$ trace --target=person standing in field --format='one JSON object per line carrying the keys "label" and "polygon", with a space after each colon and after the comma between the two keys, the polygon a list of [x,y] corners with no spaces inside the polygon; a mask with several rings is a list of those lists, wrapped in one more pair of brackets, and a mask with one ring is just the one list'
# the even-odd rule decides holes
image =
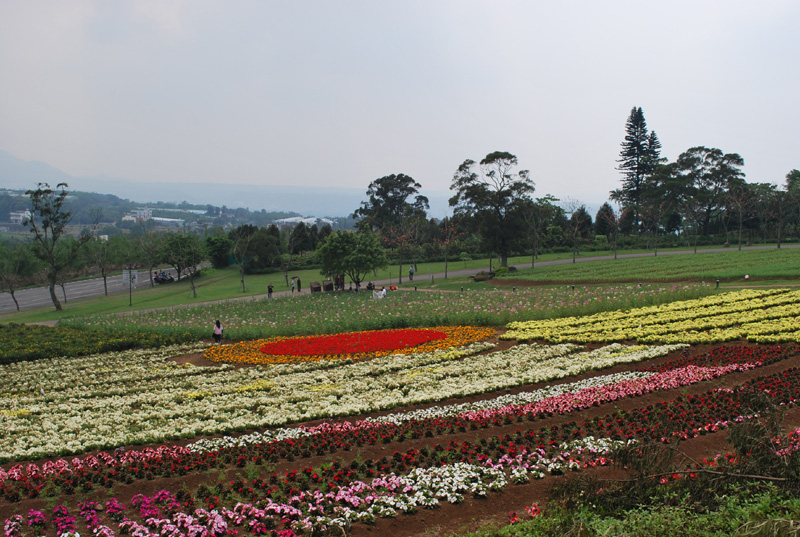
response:
{"label": "person standing in field", "polygon": [[299,278],[297,278],[297,290],[299,294],[301,291],[301,279]]}
{"label": "person standing in field", "polygon": [[295,280],[294,277],[291,281],[291,290],[292,294],[294,293],[295,289]]}
{"label": "person standing in field", "polygon": [[219,320],[216,320],[214,325],[213,332],[213,339],[217,345],[221,344],[221,340],[223,333],[223,328]]}
{"label": "person standing in field", "polygon": [[272,298],[272,296],[274,289],[272,284],[270,283],[268,286],[268,298]]}

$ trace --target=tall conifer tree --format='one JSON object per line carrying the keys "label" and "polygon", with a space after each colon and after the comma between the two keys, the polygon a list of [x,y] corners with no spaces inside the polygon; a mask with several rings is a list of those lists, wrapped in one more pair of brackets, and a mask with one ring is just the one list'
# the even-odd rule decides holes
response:
{"label": "tall conifer tree", "polygon": [[626,123],[626,134],[621,146],[620,156],[618,169],[623,173],[622,188],[616,191],[618,198],[612,194],[612,197],[633,211],[635,221],[639,221],[639,206],[643,182],[652,174],[657,164],[661,162],[660,150],[661,144],[655,132],[649,132],[643,112],[642,107],[633,107]]}

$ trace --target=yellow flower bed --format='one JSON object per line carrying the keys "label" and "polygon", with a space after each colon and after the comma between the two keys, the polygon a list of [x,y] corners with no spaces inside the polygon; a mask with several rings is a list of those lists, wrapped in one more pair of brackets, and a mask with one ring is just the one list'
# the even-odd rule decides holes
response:
{"label": "yellow flower bed", "polygon": [[411,354],[427,352],[472,344],[495,336],[496,332],[493,328],[462,326],[446,326],[442,327],[429,328],[446,334],[446,338],[427,342],[415,347],[401,348],[395,350],[353,354],[336,354],[305,356],[289,355],[269,355],[259,351],[264,345],[277,341],[296,338],[280,337],[239,342],[228,345],[213,346],[205,351],[204,357],[209,360],[217,362],[270,365],[275,364],[287,364],[303,362],[326,360],[358,360],[395,354]]}
{"label": "yellow flower bed", "polygon": [[795,320],[800,314],[800,291],[777,290],[745,290],[717,295],[701,299],[677,302],[666,305],[603,313],[582,317],[574,317],[537,321],[508,323],[508,330],[501,338],[521,341],[542,340],[554,343],[570,342],[579,343],[605,343],[634,340],[640,343],[714,343],[745,338],[757,342],[799,342],[800,323]]}

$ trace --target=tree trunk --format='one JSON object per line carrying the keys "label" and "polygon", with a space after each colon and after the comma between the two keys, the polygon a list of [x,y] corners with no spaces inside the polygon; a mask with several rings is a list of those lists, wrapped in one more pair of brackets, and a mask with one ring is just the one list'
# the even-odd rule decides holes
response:
{"label": "tree trunk", "polygon": [[49,292],[54,306],[57,311],[62,311],[62,306],[56,295],[55,288],[56,284],[56,280],[54,276],[50,277],[49,288]]}
{"label": "tree trunk", "polygon": [[104,292],[105,296],[108,296],[107,276],[107,274],[104,268],[101,272],[101,274],[103,279],[104,287]]}
{"label": "tree trunk", "polygon": [[658,253],[658,238],[657,229],[654,233],[653,238],[654,253],[654,257],[656,257]]}
{"label": "tree trunk", "polygon": [[246,292],[245,279],[244,274],[244,270],[243,265],[240,264],[240,276],[242,287],[242,293]]}
{"label": "tree trunk", "polygon": [[64,302],[65,304],[68,303],[66,291],[65,286],[65,282],[61,281],[59,284],[62,289],[62,292],[64,296]]}
{"label": "tree trunk", "polygon": [[742,247],[742,231],[743,223],[742,214],[740,210],[739,217],[738,239],[738,251],[741,251]]}
{"label": "tree trunk", "polygon": [[16,309],[19,313],[20,310],[20,306],[15,296],[15,291],[13,287],[9,286],[9,292],[15,304],[16,308]]}

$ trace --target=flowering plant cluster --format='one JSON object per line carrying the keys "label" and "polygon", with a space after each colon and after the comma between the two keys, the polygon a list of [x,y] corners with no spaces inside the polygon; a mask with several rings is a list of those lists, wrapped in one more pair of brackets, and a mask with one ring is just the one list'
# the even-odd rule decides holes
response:
{"label": "flowering plant cluster", "polygon": [[[248,435],[243,437],[201,441],[185,447],[162,448],[109,454],[103,453],[81,459],[51,461],[42,465],[16,465],[7,471],[0,471],[0,492],[8,499],[46,494],[56,486],[66,491],[90,488],[94,484],[109,486],[118,481],[127,482],[156,475],[169,476],[204,470],[235,461],[240,466],[249,461],[260,462],[331,453],[367,444],[401,441],[406,438],[417,438],[483,428],[560,414],[658,390],[676,388],[739,370],[747,369],[790,355],[785,349],[739,348],[720,350],[694,358],[699,363],[722,363],[726,365],[697,366],[689,362],[690,356],[682,358],[677,368],[659,371],[609,375],[565,385],[551,387],[466,406],[433,407],[426,416],[414,411],[354,422],[328,423],[313,427],[303,427],[273,431],[272,435]],[[510,471],[518,473],[510,478],[517,483],[529,474],[539,477],[552,472],[553,460],[542,462],[548,455],[539,448],[526,447],[525,459],[515,459]],[[486,464],[492,463],[492,456],[487,454]],[[505,453],[498,453],[495,460],[501,459]]]}
{"label": "flowering plant cluster", "polygon": [[493,337],[495,333],[495,329],[480,327],[456,326],[418,329],[404,329],[371,331],[292,338],[280,337],[239,342],[229,345],[210,347],[203,356],[210,360],[220,362],[259,364],[288,364],[306,361],[331,360],[359,360],[394,354],[408,354],[432,351],[467,345]]}
{"label": "flowering plant cluster", "polygon": [[251,428],[275,427],[306,420],[363,414],[403,405],[435,402],[543,381],[554,380],[585,371],[645,360],[675,350],[676,346],[646,347],[608,346],[585,352],[577,345],[519,345],[505,351],[477,355],[493,346],[485,342],[464,347],[409,355],[400,354],[347,363],[315,362],[246,369],[177,367],[160,351],[133,351],[98,359],[95,369],[82,367],[80,362],[59,363],[63,377],[51,373],[39,376],[31,364],[17,364],[5,378],[11,383],[42,379],[44,395],[37,392],[7,397],[1,393],[0,422],[5,434],[0,439],[0,461],[84,452],[88,449],[157,442],[166,439],[235,432]]}
{"label": "flowering plant cluster", "polygon": [[513,293],[497,290],[459,293],[443,292],[403,292],[391,295],[389,300],[373,300],[370,293],[328,293],[264,300],[216,302],[210,304],[152,311],[65,319],[60,323],[74,326],[103,328],[113,332],[138,331],[144,327],[155,332],[172,333],[190,332],[197,338],[209,338],[210,319],[222,319],[226,328],[226,336],[239,340],[252,340],[271,337],[386,329],[400,326],[415,327],[446,325],[484,325],[499,326],[514,320],[579,314],[581,311],[629,308],[640,305],[706,295],[714,291],[709,287],[693,284],[662,285],[642,288],[627,284],[578,286],[574,290],[566,287],[542,287],[522,288]]}
{"label": "flowering plant cluster", "polygon": [[643,343],[715,343],[745,338],[755,342],[800,342],[800,291],[776,289],[772,290],[745,290],[658,306],[603,313],[587,316],[524,322],[513,322],[506,325],[509,329],[501,338],[521,341],[542,340],[554,343],[569,341],[587,343],[602,343],[633,340]]}
{"label": "flowering plant cluster", "polygon": [[[713,389],[699,395],[679,397],[630,411],[615,412],[579,423],[567,422],[559,426],[482,439],[478,442],[457,441],[371,460],[354,460],[347,468],[335,463],[318,468],[309,467],[249,482],[238,480],[199,490],[194,496],[182,491],[180,495],[162,492],[152,497],[139,496],[132,503],[139,513],[136,519],[124,516],[116,526],[118,533],[159,536],[175,535],[175,531],[193,535],[219,535],[241,531],[251,534],[297,535],[318,533],[359,522],[369,522],[375,518],[433,507],[440,501],[461,502],[466,494],[481,496],[525,480],[609,463],[615,448],[633,441],[654,440],[668,443],[723,429],[731,423],[748,419],[746,402],[753,392],[763,393],[777,404],[793,404],[800,393],[800,370],[789,370],[757,378],[734,389]],[[88,524],[112,528],[114,523],[99,520],[97,506],[85,505],[81,512]],[[6,534],[12,537],[23,536],[23,518],[18,515],[5,521]],[[50,523],[58,524],[67,532],[75,522],[65,511],[58,510]],[[248,459],[253,452],[239,451]]]}

